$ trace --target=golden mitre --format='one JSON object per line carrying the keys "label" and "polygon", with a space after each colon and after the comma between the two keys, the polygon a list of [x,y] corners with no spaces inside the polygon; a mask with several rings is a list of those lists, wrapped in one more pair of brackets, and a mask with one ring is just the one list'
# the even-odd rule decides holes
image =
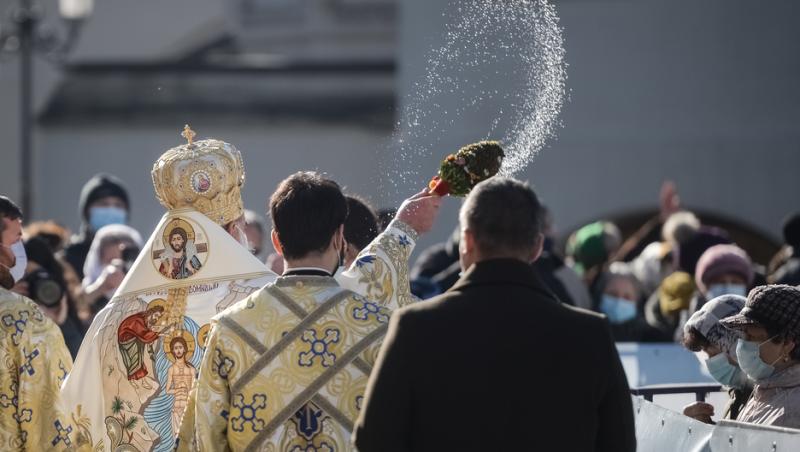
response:
{"label": "golden mitre", "polygon": [[244,212],[241,190],[245,179],[244,167],[240,151],[230,144],[221,140],[209,139],[194,141],[195,133],[186,125],[181,135],[187,139],[187,143],[168,150],[155,163],[151,174],[156,195],[162,205],[169,210],[190,207],[202,213],[218,224],[224,226],[242,216]]}

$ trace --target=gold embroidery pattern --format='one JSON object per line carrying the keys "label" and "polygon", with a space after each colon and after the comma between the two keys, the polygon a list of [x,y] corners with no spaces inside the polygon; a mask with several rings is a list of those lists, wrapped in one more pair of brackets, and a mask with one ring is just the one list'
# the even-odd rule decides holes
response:
{"label": "gold embroidery pattern", "polygon": [[58,327],[41,313],[33,301],[0,288],[0,450],[42,450],[46,449],[67,450],[77,446],[77,426],[70,417],[66,416],[60,398],[60,385],[71,370],[72,362]]}
{"label": "gold embroidery pattern", "polygon": [[[293,340],[282,352],[242,386],[235,384],[262,355],[226,325],[232,320],[243,330],[253,335],[267,350],[303,320],[273,297],[268,290],[259,290],[243,303],[239,303],[221,314],[226,320],[214,326],[208,340],[207,358],[201,367],[197,401],[191,413],[187,411],[182,430],[180,442],[190,449],[192,444],[202,444],[211,451],[228,447],[234,450],[244,450],[288,403],[350,348],[388,321],[391,311],[354,294],[343,298]],[[313,402],[308,402],[260,445],[258,450],[305,450],[312,447],[318,450],[347,450],[350,432]],[[351,364],[339,370],[317,393],[354,423],[357,416],[368,377]],[[308,280],[298,281],[280,277],[275,285],[308,313],[342,290],[336,286],[316,285]],[[238,388],[235,393],[228,392],[234,387]],[[373,354],[371,349],[361,355]]]}

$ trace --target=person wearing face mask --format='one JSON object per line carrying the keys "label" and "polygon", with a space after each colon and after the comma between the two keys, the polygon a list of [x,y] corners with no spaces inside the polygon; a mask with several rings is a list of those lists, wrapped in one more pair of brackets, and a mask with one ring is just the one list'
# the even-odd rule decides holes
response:
{"label": "person wearing face mask", "polygon": [[13,291],[25,296],[36,302],[39,309],[58,325],[71,356],[76,356],[85,332],[77,313],[76,305],[69,292],[65,278],[64,265],[56,259],[48,244],[42,239],[35,236],[26,240],[24,245],[28,260],[24,277],[14,285]]}
{"label": "person wearing face mask", "polygon": [[[721,244],[713,246],[704,252],[698,261],[695,272],[695,281],[699,291],[705,301],[727,294],[746,296],[754,278],[752,262],[746,252],[736,245]],[[696,306],[694,310],[700,307]]]}
{"label": "person wearing face mask", "polygon": [[736,359],[741,369],[755,384],[752,395],[739,414],[737,421],[800,429],[800,340],[800,288],[781,284],[755,287],[749,294],[745,306],[739,314],[724,319],[719,322],[740,334],[736,347]]}
{"label": "person wearing face mask", "polygon": [[12,247],[21,240],[21,210],[5,196],[0,196],[0,321],[0,360],[4,369],[0,374],[0,450],[38,451],[57,447],[66,448],[74,441],[77,427],[65,413],[59,394],[59,387],[72,366],[72,361],[59,329],[39,308],[36,303],[24,296],[10,290],[18,278],[9,270],[16,268],[17,263]]}
{"label": "person wearing face mask", "polygon": [[[204,354],[212,317],[253,293],[278,277],[251,254],[247,240],[241,191],[246,177],[240,151],[230,143],[215,139],[194,140],[194,132],[186,126],[182,135],[187,141],[166,151],[154,164],[151,175],[157,199],[168,210],[148,239],[106,306],[95,317],[77,356],[75,368],[62,389],[72,414],[78,415],[79,406],[88,418],[86,439],[95,447],[100,440],[109,447],[134,447],[140,450],[151,450],[155,444],[172,444],[178,432],[169,423],[162,423],[162,419],[178,416],[183,403],[165,392],[163,370],[172,367],[175,358],[164,345],[181,336],[188,346],[184,360],[197,369]],[[407,275],[408,259],[418,233],[429,230],[438,207],[427,199],[413,199],[398,215],[398,220],[361,254],[359,265],[344,273],[348,283],[362,294],[376,294],[379,302],[389,305],[408,302],[410,298]],[[122,438],[112,433],[132,416],[137,416],[141,422],[131,437]],[[111,408],[115,398],[125,401],[122,413]],[[86,386],[100,389],[90,398],[85,397]],[[92,270],[87,266],[87,276],[92,277]]]}
{"label": "person wearing face mask", "polygon": [[129,221],[130,203],[127,191],[122,182],[115,176],[108,174],[97,174],[88,181],[81,190],[79,206],[79,210],[82,221],[80,233],[72,237],[69,244],[64,251],[64,257],[73,268],[81,281],[84,277],[84,265],[94,237],[97,231],[104,226],[114,224],[125,224]]}
{"label": "person wearing face mask", "polygon": [[[201,365],[197,389],[190,397],[183,421],[178,450],[240,450],[267,447],[293,437],[284,449],[311,450],[324,443],[329,450],[347,450],[352,425],[358,413],[357,401],[362,398],[368,372],[372,365],[392,311],[341,286],[333,277],[345,251],[345,221],[348,214],[347,202],[337,183],[312,172],[298,172],[284,180],[270,198],[270,214],[273,224],[271,235],[273,245],[286,262],[283,275],[239,304],[215,317],[207,345],[216,355],[207,354]],[[270,409],[254,411],[250,421],[257,429],[230,427],[228,413],[243,413],[231,394],[241,394],[262,408],[270,403]],[[234,355],[237,363],[220,372],[221,360]],[[306,424],[305,419],[311,419],[316,428]],[[270,354],[276,359],[263,359]]]}
{"label": "person wearing face mask", "polygon": [[641,303],[642,297],[639,283],[630,271],[623,266],[612,264],[609,270],[601,274],[596,285],[598,292],[596,310],[606,315],[609,320],[615,341],[620,342],[657,342],[668,341],[670,338],[657,329],[648,324],[644,316]]}
{"label": "person wearing face mask", "polygon": [[[743,406],[749,398],[752,391],[753,383],[738,365],[736,354],[737,333],[723,326],[719,321],[739,313],[745,305],[746,297],[728,294],[712,299],[691,316],[684,326],[682,344],[689,350],[695,352],[704,352],[707,357],[705,364],[709,372],[714,379],[727,388],[730,398],[723,414],[723,419],[736,420]],[[696,402],[684,407],[684,414],[706,423],[713,423],[710,417],[714,415],[713,405],[703,402]]]}

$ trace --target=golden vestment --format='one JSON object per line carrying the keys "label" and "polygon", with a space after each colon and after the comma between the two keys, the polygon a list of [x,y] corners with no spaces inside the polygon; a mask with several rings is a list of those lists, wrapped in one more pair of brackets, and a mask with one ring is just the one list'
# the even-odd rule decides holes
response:
{"label": "golden vestment", "polygon": [[[62,395],[69,413],[76,415],[80,411],[83,421],[76,438],[76,444],[99,450],[158,451],[172,450],[178,422],[188,401],[188,392],[181,387],[185,380],[173,378],[176,359],[183,359],[183,365],[198,369],[207,346],[211,317],[274,280],[277,276],[270,272],[226,232],[202,214],[190,209],[177,209],[165,214],[112,300],[95,318],[84,340],[75,363],[75,367],[62,388]],[[380,303],[395,307],[412,300],[409,290],[407,263],[416,238],[412,229],[403,223],[396,221],[362,252],[351,267],[340,276],[346,286],[379,297]],[[193,253],[202,264],[197,272],[185,278],[171,280],[160,272],[161,250],[166,249],[165,237],[176,227],[193,231]],[[182,339],[187,352],[180,358],[173,353],[173,344]],[[152,315],[160,306],[162,310],[159,316]]]}
{"label": "golden vestment", "polygon": [[285,276],[215,317],[208,345],[208,352],[201,366],[199,380],[184,417],[177,449],[206,451],[229,450],[241,451],[348,450],[351,431],[360,409],[367,380],[386,330],[391,310],[339,286],[333,278],[320,276]]}
{"label": "golden vestment", "polygon": [[71,369],[72,361],[58,326],[45,316],[32,301],[0,287],[0,450],[9,451],[73,450],[75,433],[79,427],[80,418],[65,416],[59,393],[59,387]]}

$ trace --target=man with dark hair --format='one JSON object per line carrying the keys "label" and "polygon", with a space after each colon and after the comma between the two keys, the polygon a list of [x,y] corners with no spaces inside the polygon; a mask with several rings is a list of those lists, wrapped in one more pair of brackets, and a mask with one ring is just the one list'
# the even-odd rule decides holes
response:
{"label": "man with dark hair", "polygon": [[348,214],[344,224],[344,233],[346,244],[344,262],[344,267],[349,268],[360,251],[368,246],[380,233],[377,215],[371,206],[365,201],[357,196],[347,195],[345,197],[347,202]]}
{"label": "man with dark hair", "polygon": [[[525,184],[510,178],[496,177],[476,185],[461,208],[460,262],[465,273],[449,292],[395,312],[367,389],[364,404],[354,430],[355,446],[362,452],[461,450],[466,451],[511,450],[531,448],[550,450],[628,452],[636,449],[631,401],[625,375],[608,326],[603,316],[559,303],[537,278],[532,264],[542,251],[541,206],[534,192]],[[556,385],[562,390],[549,390]]]}
{"label": "man with dark hair", "polygon": [[[298,172],[281,182],[269,201],[273,227],[271,235],[274,247],[284,258],[286,271],[277,280],[217,316],[206,344],[209,351],[203,359],[196,391],[191,396],[181,430],[179,450],[308,450],[322,448],[329,450],[347,450],[352,425],[357,416],[367,378],[388,323],[391,310],[340,286],[332,276],[341,263],[345,247],[344,226],[347,215],[347,202],[337,183],[312,172]],[[401,236],[397,246],[408,246]]]}
{"label": "man with dark hair", "polygon": [[72,443],[71,433],[76,427],[64,413],[59,392],[60,385],[73,365],[58,327],[38,309],[34,302],[23,296],[9,290],[15,282],[8,269],[15,267],[16,259],[10,247],[20,241],[22,211],[6,196],[0,196],[0,361],[4,364],[0,376],[0,450],[39,450],[64,447]]}
{"label": "man with dark hair", "polygon": [[[285,260],[295,260],[311,254],[317,254],[328,249],[332,235],[337,228],[342,230],[347,214],[347,203],[338,185],[333,181],[311,172],[299,172],[282,181],[270,199],[270,213],[273,223],[272,240],[275,247],[279,249]],[[337,250],[337,258],[341,256],[343,249],[343,242]],[[335,267],[341,264],[338,258]]]}

